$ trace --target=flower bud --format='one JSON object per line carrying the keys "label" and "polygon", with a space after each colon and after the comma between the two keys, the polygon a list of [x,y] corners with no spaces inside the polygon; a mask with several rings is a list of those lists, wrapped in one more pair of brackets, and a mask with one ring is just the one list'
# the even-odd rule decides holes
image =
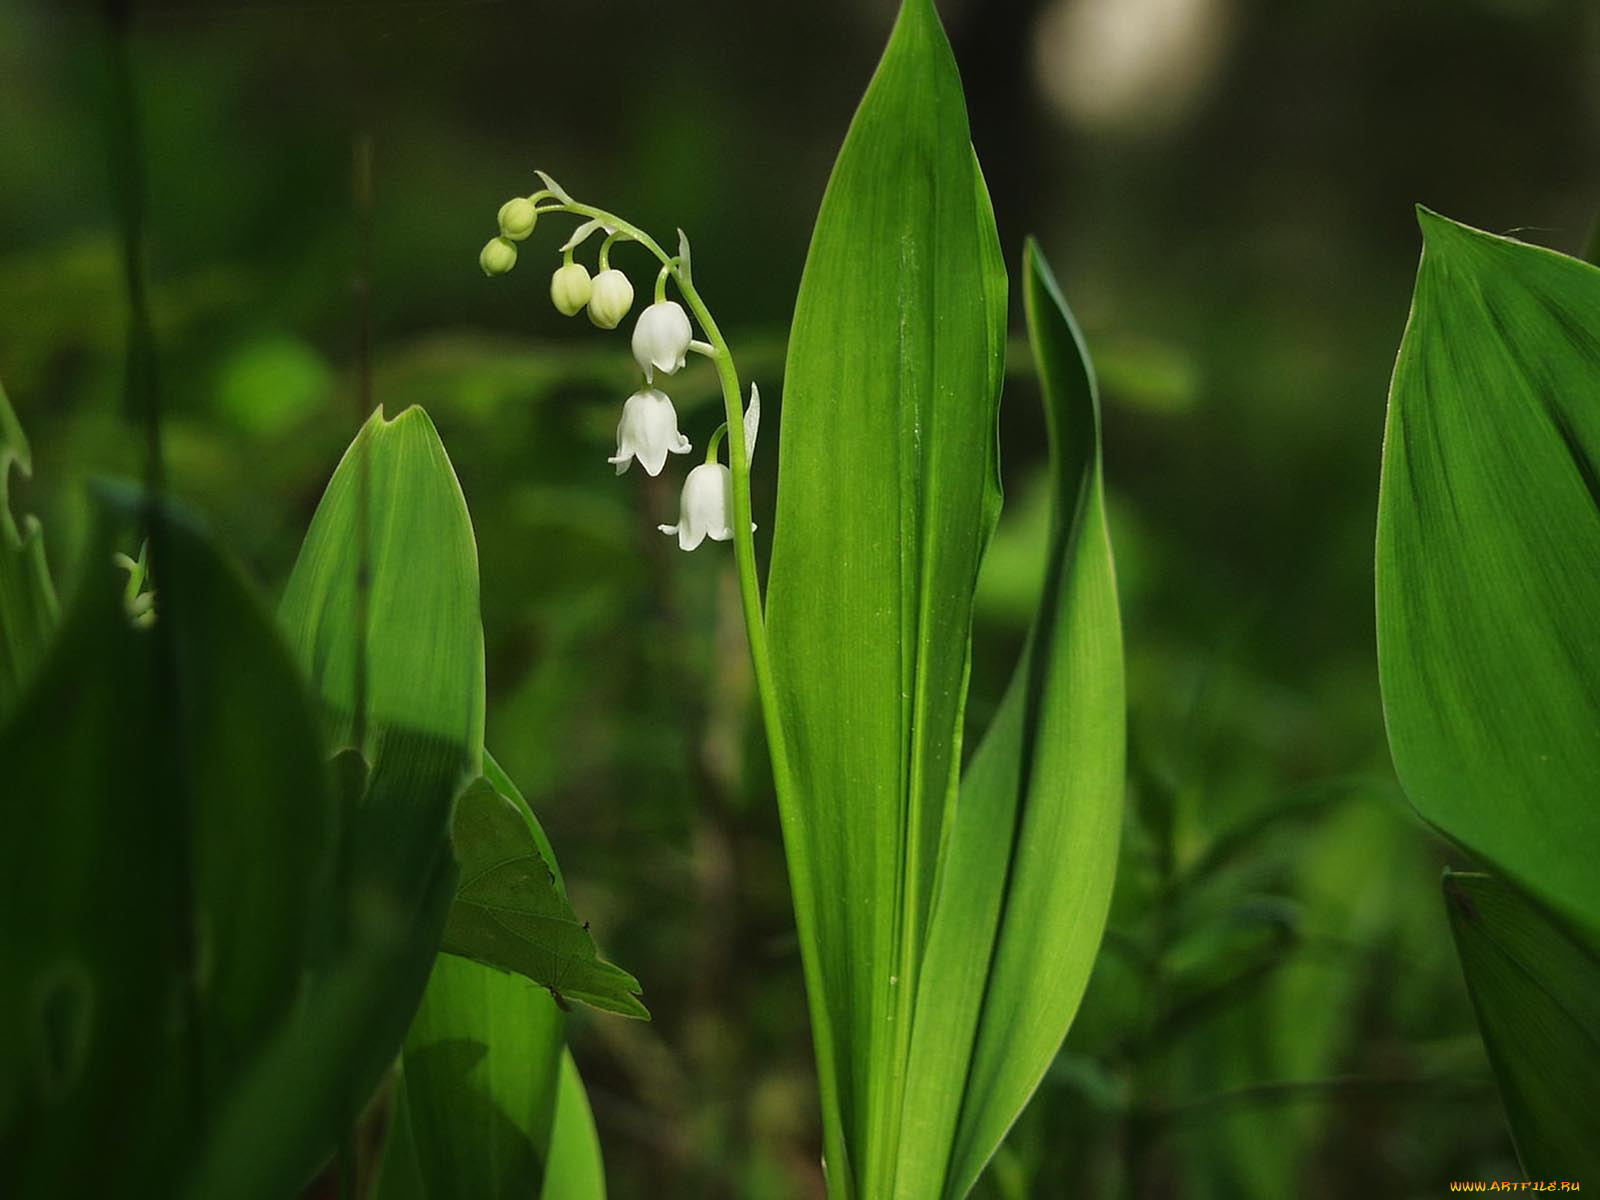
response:
{"label": "flower bud", "polygon": [[489,241],[480,253],[479,264],[486,276],[493,276],[505,274],[513,268],[517,260],[517,249],[514,243],[505,237],[497,237]]}
{"label": "flower bud", "polygon": [[592,287],[591,278],[585,266],[575,262],[569,262],[556,270],[551,277],[550,291],[552,302],[559,312],[568,317],[574,316],[590,302]]}
{"label": "flower bud", "polygon": [[524,240],[533,232],[537,218],[537,211],[533,202],[525,197],[518,197],[507,201],[499,210],[498,215],[499,226],[502,236],[517,241]]}
{"label": "flower bud", "polygon": [[633,302],[634,290],[626,275],[615,269],[608,269],[595,276],[592,282],[588,308],[589,316],[593,324],[602,329],[615,329],[627,314]]}

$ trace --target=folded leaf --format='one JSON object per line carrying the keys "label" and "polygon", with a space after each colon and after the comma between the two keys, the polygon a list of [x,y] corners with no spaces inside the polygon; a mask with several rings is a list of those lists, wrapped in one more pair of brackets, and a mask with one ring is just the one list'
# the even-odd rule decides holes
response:
{"label": "folded leaf", "polygon": [[1051,437],[1052,524],[1043,595],[1020,662],[994,721],[966,773],[936,897],[916,1010],[897,1197],[965,1196],[1044,1075],[1077,1012],[1104,929],[1114,879],[1122,814],[1125,718],[1120,626],[1102,484],[1098,396],[1086,348],[1043,256],[1031,241],[1024,255],[1023,292]]}
{"label": "folded leaf", "polygon": [[1487,875],[1447,872],[1444,882],[1446,904],[1463,970],[1521,1161],[1530,1179],[1580,1181],[1600,1177],[1600,959],[1593,944],[1581,939],[1503,881]]}
{"label": "folded leaf", "polygon": [[931,0],[907,0],[837,160],[817,221],[795,310],[785,374],[778,491],[767,609],[777,701],[790,769],[778,784],[823,1097],[827,1167],[833,1195],[888,1196],[892,1190],[913,1004],[940,849],[958,776],[974,581],[998,508],[995,426],[1004,344],[1005,283],[993,219],[977,182],[959,76]]}
{"label": "folded leaf", "polygon": [[1422,209],[1424,248],[1412,310],[1392,383],[1379,507],[1376,567],[1379,664],[1390,742],[1401,783],[1423,816],[1534,896],[1600,930],[1600,876],[1592,861],[1600,836],[1600,488],[1600,270],[1573,258],[1471,229]]}
{"label": "folded leaf", "polygon": [[638,998],[639,982],[623,970],[601,959],[586,925],[578,920],[530,828],[531,814],[515,800],[500,793],[487,779],[479,779],[458,799],[454,825],[455,854],[460,871],[460,886],[443,936],[443,950],[528,977],[559,999],[570,997],[604,1010],[638,1018],[649,1016]]}

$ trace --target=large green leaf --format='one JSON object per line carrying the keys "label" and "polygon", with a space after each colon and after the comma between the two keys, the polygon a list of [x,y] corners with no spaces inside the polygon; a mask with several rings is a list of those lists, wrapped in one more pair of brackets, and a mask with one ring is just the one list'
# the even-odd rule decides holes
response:
{"label": "large green leaf", "polygon": [[[6,781],[0,806],[0,872],[6,896],[0,907],[0,1193],[10,1196],[173,1194],[189,1157],[204,1143],[212,1110],[224,1103],[292,1010],[311,943],[328,845],[325,775],[313,712],[291,658],[257,600],[187,516],[116,492],[58,639],[0,738]],[[123,577],[112,561],[112,545],[134,545],[148,531],[160,589],[154,625],[136,628],[123,608]]]}
{"label": "large green leaf", "polygon": [[459,798],[454,821],[455,855],[462,877],[444,934],[443,950],[518,973],[548,989],[553,996],[575,999],[604,1010],[638,1018],[649,1015],[638,999],[639,982],[623,970],[601,959],[586,924],[577,919],[535,834],[536,822],[518,796],[501,792],[487,779],[479,779]]}
{"label": "large green leaf", "polygon": [[1578,1181],[1600,1178],[1600,960],[1595,950],[1505,882],[1482,874],[1446,873],[1444,884],[1447,907],[1464,973],[1522,1164],[1531,1179]]}
{"label": "large green leaf", "polygon": [[931,0],[908,0],[838,158],[821,207],[796,305],[787,359],[767,618],[779,714],[791,770],[778,783],[823,1096],[827,1167],[835,1195],[889,1195],[895,1166],[912,1013],[938,858],[958,777],[974,580],[999,505],[994,428],[1004,347],[1004,282],[994,223],[976,176],[959,76]]}
{"label": "large green leaf", "polygon": [[1380,498],[1377,547],[1378,648],[1385,710],[1396,769],[1413,804],[1428,820],[1539,899],[1600,930],[1600,876],[1593,859],[1600,842],[1600,409],[1600,269],[1557,253],[1477,231],[1421,210],[1424,246],[1413,306],[1392,383]]}
{"label": "large green leaf", "polygon": [[1030,241],[1024,259],[1023,294],[1044,397],[1052,454],[1052,526],[1043,595],[1020,663],[995,718],[964,778],[936,901],[918,994],[897,1196],[907,1199],[966,1195],[1055,1056],[1082,997],[1105,924],[1116,866],[1123,798],[1124,696],[1120,627],[1102,484],[1098,396],[1086,348],[1042,254]]}
{"label": "large green leaf", "polygon": [[[484,671],[475,539],[459,484],[434,427],[423,410],[412,407],[390,422],[377,410],[355,438],[323,494],[280,606],[280,621],[323,702],[335,746],[360,742],[342,755],[339,853],[322,959],[296,1020],[254,1070],[247,1087],[225,1112],[190,1194],[271,1197],[295,1188],[332,1149],[396,1056],[432,968],[457,880],[449,826],[456,793],[481,768]],[[260,1136],[265,1122],[277,1136]]]}
{"label": "large green leaf", "polygon": [[9,496],[10,479],[13,466],[24,476],[32,475],[31,447],[3,389],[0,385],[0,721],[10,712],[23,686],[44,655],[57,620],[57,601],[46,561],[42,533],[37,519],[26,515],[19,524],[11,510]]}

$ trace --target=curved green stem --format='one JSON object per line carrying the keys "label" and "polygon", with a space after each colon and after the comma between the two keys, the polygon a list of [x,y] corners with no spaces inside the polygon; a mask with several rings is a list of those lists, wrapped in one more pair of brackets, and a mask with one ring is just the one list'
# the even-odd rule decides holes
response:
{"label": "curved green stem", "polygon": [[725,421],[715,430],[709,443],[704,461],[708,464],[717,462],[720,445],[727,433],[728,425]]}
{"label": "curved green stem", "polygon": [[[745,627],[763,720],[786,847],[801,846],[809,835],[804,826],[803,808],[793,791],[791,771],[763,614],[763,603],[753,544],[749,448],[745,445],[743,395],[730,347],[678,257],[669,254],[646,232],[605,210],[575,201],[561,205],[565,211],[604,223],[638,243],[656,257],[665,271],[670,271],[687,306],[705,334],[709,346],[702,352],[715,363],[724,401],[732,486],[734,547]],[[790,875],[797,929],[801,946],[824,1119],[824,1151],[832,1186],[848,1185],[849,1161],[839,1120],[838,1071],[829,1010],[823,988],[810,876],[796,871]]]}

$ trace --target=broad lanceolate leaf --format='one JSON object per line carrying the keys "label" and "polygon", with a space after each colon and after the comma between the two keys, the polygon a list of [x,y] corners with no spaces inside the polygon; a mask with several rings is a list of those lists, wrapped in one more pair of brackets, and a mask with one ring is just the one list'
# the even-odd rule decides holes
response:
{"label": "broad lanceolate leaf", "polygon": [[[289,1019],[310,949],[328,845],[325,770],[310,699],[266,612],[188,517],[118,492],[90,550],[79,589],[49,654],[0,736],[6,783],[0,795],[0,1070],[0,1195],[176,1195],[188,1163],[206,1144],[210,1116],[236,1092],[251,1065]],[[150,531],[159,592],[155,625],[136,629],[123,609],[123,576],[112,560],[112,546],[134,546]]]}
{"label": "broad lanceolate leaf", "polygon": [[46,561],[42,533],[37,519],[27,515],[19,523],[10,508],[9,491],[12,466],[25,476],[32,473],[30,446],[4,391],[0,386],[0,720],[4,719],[16,702],[23,685],[43,658],[57,621],[57,601]]}
{"label": "broad lanceolate leaf", "polygon": [[1103,933],[1113,885],[1122,815],[1125,718],[1120,626],[1102,485],[1098,396],[1085,346],[1045,261],[1031,241],[1024,260],[1024,299],[1044,396],[1052,447],[1052,526],[1044,592],[1023,655],[997,715],[964,778],[935,904],[917,1000],[897,1197],[965,1196],[1051,1063],[1078,1008]]}
{"label": "broad lanceolate leaf", "polygon": [[786,366],[777,504],[767,612],[777,697],[791,771],[778,782],[823,1095],[828,1176],[835,1195],[887,1196],[892,1187],[911,1021],[940,848],[958,778],[973,588],[980,556],[998,512],[995,425],[1004,343],[1004,281],[993,220],[976,178],[960,81],[931,0],[906,0],[882,61],[851,126],[824,197],[796,306]]}
{"label": "broad lanceolate leaf", "polygon": [[601,959],[586,925],[577,919],[533,831],[535,824],[531,812],[512,795],[503,794],[487,779],[479,779],[458,799],[454,824],[455,853],[460,872],[459,890],[444,933],[443,950],[517,973],[547,988],[553,996],[572,998],[608,1011],[636,1017],[649,1016],[638,998],[639,982],[623,970]]}
{"label": "broad lanceolate leaf", "polygon": [[1377,591],[1379,662],[1389,735],[1397,770],[1411,801],[1426,818],[1535,896],[1600,930],[1600,876],[1593,859],[1600,842],[1600,413],[1600,270],[1575,259],[1465,227],[1423,210],[1424,247],[1411,314],[1392,383],[1378,520]]}
{"label": "broad lanceolate leaf", "polygon": [[1487,875],[1447,873],[1444,884],[1447,907],[1464,973],[1524,1169],[1535,1180],[1584,1180],[1600,1177],[1600,959],[1593,944],[1584,941],[1505,882]]}

